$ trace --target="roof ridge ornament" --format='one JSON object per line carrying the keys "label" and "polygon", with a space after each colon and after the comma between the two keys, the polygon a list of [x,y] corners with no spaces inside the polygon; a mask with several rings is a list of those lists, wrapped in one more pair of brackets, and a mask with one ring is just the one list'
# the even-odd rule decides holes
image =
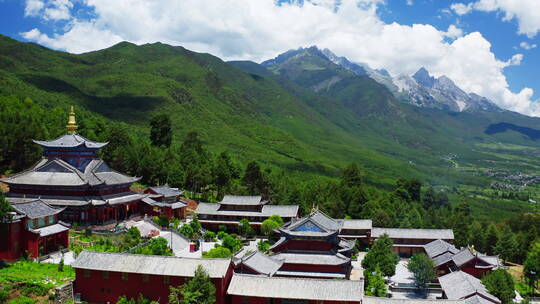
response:
{"label": "roof ridge ornament", "polygon": [[67,129],[70,134],[75,134],[77,129],[78,129],[78,124],[77,126],[76,120],[74,108],[75,107],[71,106],[68,118],[68,122],[66,126]]}

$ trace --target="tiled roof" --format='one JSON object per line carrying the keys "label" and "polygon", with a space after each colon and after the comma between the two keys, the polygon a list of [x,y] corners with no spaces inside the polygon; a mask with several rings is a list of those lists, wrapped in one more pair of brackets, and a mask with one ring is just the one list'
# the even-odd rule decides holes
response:
{"label": "tiled roof", "polygon": [[86,251],[82,251],[72,265],[73,268],[106,271],[158,275],[162,275],[184,277],[192,277],[198,265],[202,265],[211,278],[224,278],[231,264],[231,259],[204,259],[164,256],[159,256],[139,255],[123,253],[109,253]]}
{"label": "tiled roof", "polygon": [[248,206],[261,205],[267,202],[266,201],[262,201],[262,197],[260,196],[243,196],[225,195],[220,204],[227,205],[243,205],[245,206],[250,205]]}
{"label": "tiled roof", "polygon": [[172,188],[168,186],[156,186],[154,187],[150,187],[151,190],[156,193],[168,198],[169,197],[175,197],[179,196],[183,194],[183,192],[176,188]]}
{"label": "tiled roof", "polygon": [[363,294],[363,281],[337,280],[317,279],[272,277],[238,274],[234,274],[227,291],[228,295],[282,299],[320,300],[321,301],[342,301],[361,302]]}
{"label": "tiled roof", "polygon": [[297,220],[293,219],[288,223],[283,226],[280,230],[286,234],[296,236],[321,237],[325,237],[334,234],[336,234],[340,231],[342,223],[330,217],[318,210],[316,210],[307,216]]}
{"label": "tiled roof", "polygon": [[300,264],[323,265],[340,265],[345,264],[350,262],[350,258],[338,253],[339,254],[311,254],[289,253],[279,253],[270,257],[277,260],[283,260],[287,264]]}
{"label": "tiled roof", "polygon": [[32,200],[38,199],[52,206],[67,206],[104,205],[108,203],[112,205],[122,203],[135,201],[143,198],[143,195],[133,192],[124,192],[115,194],[100,196],[89,196],[87,197],[83,196],[79,197],[73,196],[40,195],[27,195],[23,196],[9,193],[9,194],[6,198],[10,203],[15,204],[23,203]]}
{"label": "tiled roof", "polygon": [[456,271],[443,276],[439,277],[439,282],[448,299],[454,300],[461,299],[465,299],[478,294],[488,299],[493,303],[500,303],[500,300],[494,296],[490,294],[480,280],[462,271]]}
{"label": "tiled roof", "polygon": [[263,253],[259,251],[254,251],[256,252],[249,253],[243,256],[234,258],[233,260],[237,265],[242,264],[253,270],[258,273],[270,276],[274,275],[283,264],[283,260],[274,259]]}
{"label": "tiled roof", "polygon": [[433,241],[423,246],[426,252],[426,253],[429,257],[433,258],[443,254],[447,252],[454,254],[460,251],[453,245],[445,241],[439,239],[434,241]]}
{"label": "tiled roof", "polygon": [[454,235],[452,229],[419,229],[397,228],[381,228],[373,227],[371,236],[375,238],[381,237],[383,234],[387,234],[391,238],[419,239],[431,239],[435,240],[437,239],[450,240],[454,240]]}
{"label": "tiled roof", "polygon": [[98,149],[102,148],[109,143],[104,143],[96,142],[89,140],[78,134],[74,133],[72,134],[66,134],[56,139],[49,141],[43,141],[33,140],[33,142],[41,146],[48,148],[73,148],[83,146],[90,149]]}
{"label": "tiled roof", "polygon": [[55,158],[42,158],[36,165],[28,170],[0,180],[8,184],[33,185],[60,186],[84,186],[131,184],[137,181],[141,178],[131,177],[117,172],[109,168],[103,160],[97,159],[92,159],[82,172],[68,163],[61,159]]}
{"label": "tiled roof", "polygon": [[29,201],[16,204],[12,204],[13,209],[20,214],[26,215],[29,219],[43,218],[43,217],[55,215],[63,211],[64,209],[60,209],[54,208],[49,205],[40,199]]}
{"label": "tiled roof", "polygon": [[446,253],[440,255],[433,258],[434,266],[437,267],[444,264],[449,262],[452,261],[452,258],[454,254],[450,252],[446,252]]}
{"label": "tiled roof", "polygon": [[475,255],[467,248],[465,248],[452,256],[452,259],[455,264],[459,267],[474,259],[475,257]]}
{"label": "tiled roof", "polygon": [[217,215],[237,216],[252,217],[269,217],[273,215],[278,215],[281,217],[286,217],[288,218],[295,217],[298,213],[299,206],[295,205],[263,205],[261,212],[251,211],[244,211],[222,210],[218,210],[220,205],[221,204],[215,203],[199,203],[196,210],[196,214]]}
{"label": "tiled roof", "polygon": [[354,230],[371,230],[372,228],[372,220],[368,219],[345,219],[341,221],[343,222],[341,229]]}
{"label": "tiled roof", "polygon": [[31,231],[40,235],[41,237],[50,235],[62,232],[69,230],[69,227],[67,227],[59,223],[52,225],[48,226],[37,229],[32,229]]}

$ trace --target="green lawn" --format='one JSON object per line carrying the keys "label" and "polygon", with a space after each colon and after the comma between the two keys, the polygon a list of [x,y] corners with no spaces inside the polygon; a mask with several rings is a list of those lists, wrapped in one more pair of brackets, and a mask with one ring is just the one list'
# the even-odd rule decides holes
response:
{"label": "green lawn", "polygon": [[27,261],[21,261],[16,263],[7,266],[7,267],[0,269],[0,284],[5,285],[21,284],[27,283],[35,285],[39,285],[45,287],[50,288],[64,284],[64,283],[74,279],[75,273],[73,269],[69,266],[64,266],[62,272],[58,272],[58,265],[54,264],[50,264]]}

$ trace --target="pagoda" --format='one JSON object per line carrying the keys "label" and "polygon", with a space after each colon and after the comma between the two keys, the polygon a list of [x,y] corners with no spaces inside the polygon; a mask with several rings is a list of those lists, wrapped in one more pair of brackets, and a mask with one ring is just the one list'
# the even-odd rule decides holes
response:
{"label": "pagoda", "polygon": [[71,106],[67,127],[68,132],[59,138],[49,141],[33,141],[44,149],[43,157],[31,168],[27,170],[0,180],[9,186],[9,191],[6,198],[14,207],[19,204],[38,199],[51,206],[65,208],[60,215],[60,219],[72,223],[76,222],[82,225],[101,224],[123,220],[139,213],[140,201],[144,196],[130,190],[131,185],[141,178],[128,176],[113,170],[98,156],[97,152],[108,144],[89,140],[78,134],[75,113]]}
{"label": "pagoda", "polygon": [[352,269],[351,264],[351,255],[355,245],[354,241],[345,240],[339,236],[343,223],[341,220],[336,220],[328,216],[315,208],[307,217],[291,221],[279,229],[280,239],[269,249],[274,253],[271,257],[277,260],[283,261],[283,264],[274,276],[304,277],[321,278],[348,278]]}

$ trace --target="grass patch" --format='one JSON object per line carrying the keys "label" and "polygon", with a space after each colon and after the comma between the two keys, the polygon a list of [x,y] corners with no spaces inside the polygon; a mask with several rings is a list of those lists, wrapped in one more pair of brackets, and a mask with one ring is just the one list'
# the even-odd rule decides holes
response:
{"label": "grass patch", "polygon": [[58,266],[54,264],[39,263],[28,261],[20,261],[7,267],[0,269],[0,284],[5,285],[9,285],[22,284],[32,286],[26,289],[30,294],[33,291],[38,291],[41,287],[49,289],[63,284],[74,279],[75,275],[75,271],[72,267],[65,265],[62,272],[58,272]]}

